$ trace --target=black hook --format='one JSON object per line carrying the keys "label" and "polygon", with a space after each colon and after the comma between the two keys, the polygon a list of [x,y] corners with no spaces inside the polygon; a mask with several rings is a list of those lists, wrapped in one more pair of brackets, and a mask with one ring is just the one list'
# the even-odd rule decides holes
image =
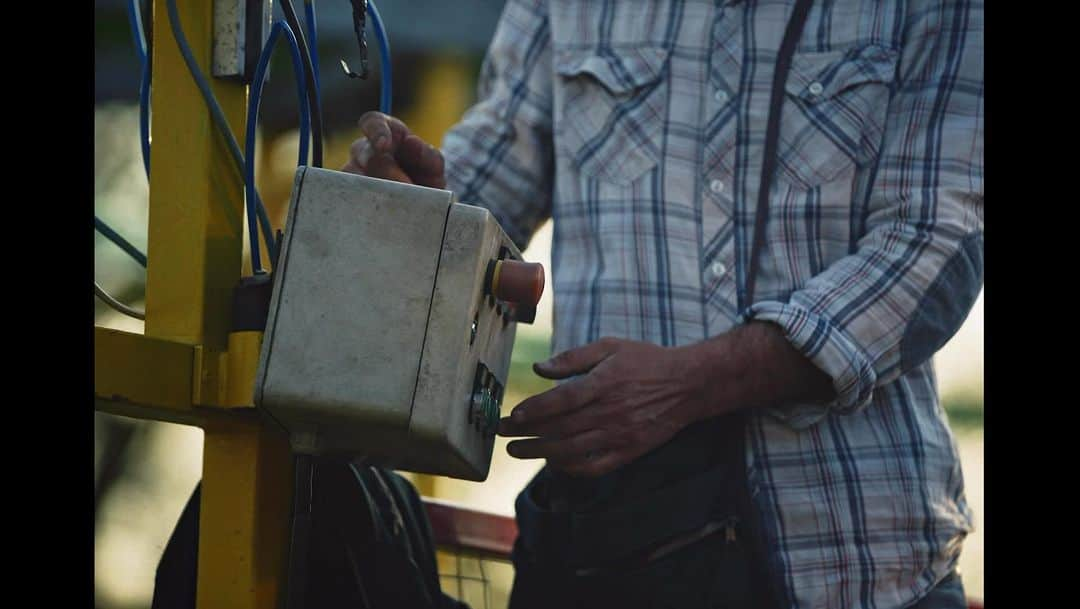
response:
{"label": "black hook", "polygon": [[351,0],[353,11],[353,24],[360,51],[360,62],[361,70],[359,74],[352,71],[344,59],[341,59],[340,62],[347,76],[351,78],[357,78],[366,79],[368,75],[367,52],[367,46],[365,38],[365,29],[367,6],[367,0]]}

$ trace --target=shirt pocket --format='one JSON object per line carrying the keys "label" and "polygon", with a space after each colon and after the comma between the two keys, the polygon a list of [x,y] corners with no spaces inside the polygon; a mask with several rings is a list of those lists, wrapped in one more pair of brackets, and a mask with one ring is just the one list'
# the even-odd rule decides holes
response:
{"label": "shirt pocket", "polygon": [[629,184],[657,165],[661,158],[663,127],[666,117],[667,80],[666,69],[669,51],[660,45],[644,45],[632,48],[563,49],[556,52],[556,103],[555,128],[556,148],[572,168],[586,176],[620,184]]}
{"label": "shirt pocket", "polygon": [[778,179],[796,187],[807,189],[836,180],[855,167],[875,158],[880,149],[891,85],[894,78],[898,53],[895,49],[877,44],[869,44],[846,50],[818,53],[798,53],[793,58],[790,72],[785,85],[786,98],[781,116]]}

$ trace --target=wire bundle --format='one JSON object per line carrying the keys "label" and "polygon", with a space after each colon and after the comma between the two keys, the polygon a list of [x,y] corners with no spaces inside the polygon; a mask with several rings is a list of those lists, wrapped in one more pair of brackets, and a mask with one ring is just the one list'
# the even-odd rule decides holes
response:
{"label": "wire bundle", "polygon": [[[246,206],[253,274],[263,274],[256,221],[264,237],[270,259],[277,260],[277,244],[268,215],[255,187],[254,168],[255,135],[259,108],[268,65],[277,41],[283,34],[288,44],[297,87],[300,122],[300,150],[298,156],[298,167],[308,163],[310,138],[312,166],[323,167],[323,136],[317,48],[317,30],[313,0],[305,0],[306,35],[290,0],[282,0],[281,4],[285,19],[275,21],[259,58],[249,98],[245,139],[246,156],[242,153],[206,78],[194,58],[180,22],[175,0],[165,0],[171,30],[180,52],[210,112],[214,124],[225,139],[232,158],[244,177]],[[141,69],[139,102],[141,152],[146,175],[150,176],[150,101],[151,63],[148,58],[139,0],[129,0],[128,17]],[[367,4],[379,46],[382,72],[380,110],[389,115],[391,104],[391,77],[388,40],[375,4],[369,0]],[[146,267],[146,256],[95,215],[95,229]],[[95,281],[95,293],[111,306],[124,313],[143,320],[143,313],[121,303],[106,293]]]}
{"label": "wire bundle", "polygon": [[[247,126],[245,136],[245,150],[249,151],[244,164],[245,187],[247,196],[249,232],[251,243],[252,268],[256,275],[262,272],[255,221],[256,217],[252,212],[253,202],[258,201],[261,206],[255,187],[255,167],[254,156],[257,120],[267,68],[275,44],[280,35],[284,33],[288,42],[295,76],[297,81],[300,130],[300,143],[297,165],[301,166],[307,163],[310,132],[311,110],[303,76],[305,72],[301,48],[292,28],[284,21],[278,20],[273,25],[267,42],[261,54],[256,70],[249,97]],[[264,227],[264,235],[272,258],[276,260],[277,246],[271,235],[268,227]],[[317,129],[316,150],[316,166],[321,166],[321,129]]]}

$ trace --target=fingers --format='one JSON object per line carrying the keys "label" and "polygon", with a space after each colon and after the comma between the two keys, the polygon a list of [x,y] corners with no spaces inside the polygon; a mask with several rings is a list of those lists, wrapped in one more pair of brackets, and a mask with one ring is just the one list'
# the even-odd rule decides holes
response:
{"label": "fingers", "polygon": [[501,419],[497,431],[499,435],[506,437],[563,437],[579,433],[597,426],[603,423],[602,414],[599,410],[590,407],[578,409],[562,416],[552,416],[536,421],[519,424],[515,422],[509,417]]}
{"label": "fingers", "polygon": [[515,458],[524,459],[544,458],[552,466],[571,475],[593,477],[605,474],[624,464],[628,459],[625,452],[605,430],[595,429],[571,437],[563,438],[543,438],[513,441],[507,445],[507,452]]}
{"label": "fingers", "polygon": [[434,188],[445,188],[444,160],[440,151],[417,136],[411,134],[405,137],[397,151],[396,158],[404,170],[413,178],[416,183]]}
{"label": "fingers", "polygon": [[365,170],[365,175],[405,183],[414,183],[410,177],[400,166],[393,157],[387,154],[374,154],[368,161]]}
{"label": "fingers", "polygon": [[372,155],[373,151],[370,141],[365,138],[360,138],[353,143],[350,148],[350,155],[348,160],[341,171],[363,175],[367,175],[367,164]]}
{"label": "fingers", "polygon": [[603,338],[602,339],[575,349],[571,349],[556,355],[547,361],[534,364],[534,371],[540,376],[551,379],[561,379],[580,374],[586,373],[616,351],[620,343],[619,339]]}
{"label": "fingers", "polygon": [[366,168],[358,164],[351,158],[341,169],[342,172],[358,174],[359,175],[366,175]]}
{"label": "fingers", "polygon": [[362,137],[354,142],[350,147],[349,163],[363,170],[374,153],[371,143],[366,137]]}
{"label": "fingers", "polygon": [[401,143],[410,133],[406,125],[400,119],[375,111],[369,111],[360,118],[359,125],[366,138],[371,142],[375,152],[394,154]]}
{"label": "fingers", "polygon": [[[350,159],[343,170],[381,178],[418,184],[435,188],[445,188],[444,160],[440,151],[410,132],[408,128],[400,119],[373,111],[364,114],[358,123],[364,136],[353,143],[350,149]],[[381,156],[389,158],[374,160]],[[399,178],[407,175],[407,179]]]}
{"label": "fingers", "polygon": [[[389,154],[375,152],[369,141],[365,139],[359,139],[350,147],[350,160],[343,166],[342,171],[384,179],[407,183],[414,183],[414,176],[399,164],[397,160]],[[428,183],[421,182],[422,185],[438,187]]]}
{"label": "fingers", "polygon": [[539,435],[539,432],[547,431],[548,424],[556,417],[562,417],[583,407],[593,400],[595,391],[590,379],[582,378],[570,381],[554,388],[526,399],[512,410],[511,416],[502,420],[499,429],[500,435],[511,436]]}
{"label": "fingers", "polygon": [[594,429],[566,438],[540,438],[512,441],[507,446],[507,452],[515,458],[524,459],[543,458],[565,463],[569,463],[598,453],[609,448],[607,440],[607,432],[600,429]]}

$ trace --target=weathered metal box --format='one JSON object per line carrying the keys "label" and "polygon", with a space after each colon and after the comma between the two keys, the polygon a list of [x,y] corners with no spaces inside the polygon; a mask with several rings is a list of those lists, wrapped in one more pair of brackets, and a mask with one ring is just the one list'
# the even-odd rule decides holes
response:
{"label": "weathered metal box", "polygon": [[487,478],[498,415],[507,380],[516,324],[511,308],[484,291],[492,260],[522,258],[488,210],[456,202],[451,192],[314,168],[300,168],[297,172],[265,332],[255,390],[256,404],[288,430],[294,450],[306,454],[367,455],[372,461],[395,468],[475,480]]}

